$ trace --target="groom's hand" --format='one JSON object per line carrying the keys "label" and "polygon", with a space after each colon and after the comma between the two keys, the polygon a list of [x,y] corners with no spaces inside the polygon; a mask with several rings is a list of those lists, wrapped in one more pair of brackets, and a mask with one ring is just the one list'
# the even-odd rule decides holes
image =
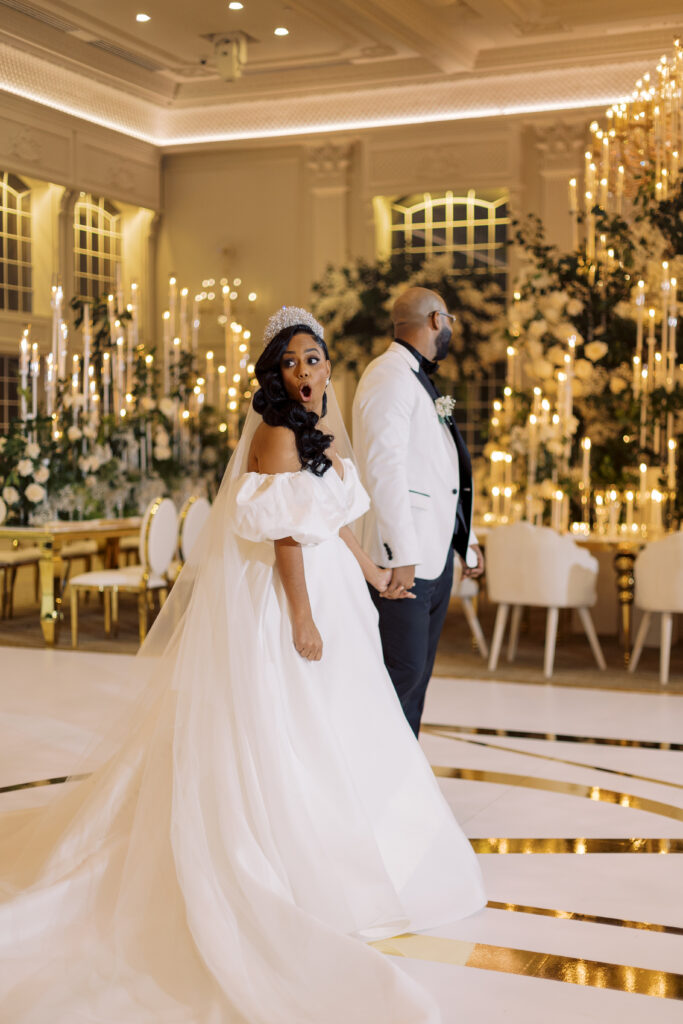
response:
{"label": "groom's hand", "polygon": [[473,567],[469,567],[463,559],[460,559],[463,567],[462,574],[462,578],[471,578],[476,579],[482,576],[484,571],[485,565],[484,554],[480,545],[476,544],[472,544],[471,549],[477,557],[477,565]]}
{"label": "groom's hand", "polygon": [[416,595],[410,592],[414,584],[415,574],[415,565],[408,565],[394,568],[387,588],[381,596],[393,600],[398,600],[408,598],[414,599]]}

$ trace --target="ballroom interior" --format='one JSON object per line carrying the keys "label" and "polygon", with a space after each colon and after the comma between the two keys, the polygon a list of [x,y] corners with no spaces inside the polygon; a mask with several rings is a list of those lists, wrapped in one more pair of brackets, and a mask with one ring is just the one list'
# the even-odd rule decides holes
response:
{"label": "ballroom interior", "polygon": [[[0,0],[0,810],[48,805],[110,719],[130,703],[127,670],[203,525],[249,406],[265,321],[282,304],[309,307],[326,327],[336,391],[348,428],[358,376],[390,341],[389,305],[403,285],[424,284],[442,293],[458,324],[439,381],[474,460],[474,526],[488,562],[482,581],[455,580],[419,739],[444,795],[480,860],[489,903],[481,913],[451,925],[376,942],[378,949],[435,995],[445,1024],[515,1022],[679,1021],[683,1010],[683,581],[683,334],[679,314],[683,293],[683,14],[674,0],[564,3],[548,0],[207,0],[191,5],[176,0]],[[152,564],[151,533],[164,553]]]}

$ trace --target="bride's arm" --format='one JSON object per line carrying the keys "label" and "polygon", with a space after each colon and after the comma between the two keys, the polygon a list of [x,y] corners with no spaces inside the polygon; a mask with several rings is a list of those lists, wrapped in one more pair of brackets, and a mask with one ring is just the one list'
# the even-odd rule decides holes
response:
{"label": "bride's arm", "polygon": [[387,589],[392,574],[390,569],[383,569],[376,565],[360,545],[349,526],[343,526],[339,532],[339,536],[346,544],[358,562],[365,578],[368,583],[381,593]]}
{"label": "bride's arm", "polygon": [[[306,583],[301,545],[291,537],[274,540],[275,558],[276,564],[288,602],[292,623],[293,643],[299,654],[309,660],[321,660],[323,647],[322,639],[313,619]],[[253,455],[258,473],[275,474],[283,472],[297,472],[301,467],[293,432],[285,427],[270,427],[262,424],[254,438]]]}

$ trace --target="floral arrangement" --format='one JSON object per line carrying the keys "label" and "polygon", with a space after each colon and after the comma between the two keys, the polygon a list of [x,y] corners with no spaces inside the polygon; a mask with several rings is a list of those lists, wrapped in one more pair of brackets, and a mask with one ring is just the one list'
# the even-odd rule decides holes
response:
{"label": "floral arrangement", "polygon": [[331,361],[336,368],[346,370],[359,377],[369,362],[386,348],[392,337],[390,312],[397,295],[407,287],[418,285],[437,290],[456,317],[450,351],[438,368],[442,386],[448,389],[485,377],[494,365],[505,358],[506,338],[501,319],[505,298],[499,283],[491,276],[467,274],[455,270],[451,254],[426,257],[421,263],[408,254],[398,254],[385,261],[371,262],[362,259],[343,267],[329,267],[321,279],[313,285],[313,314],[324,324]]}

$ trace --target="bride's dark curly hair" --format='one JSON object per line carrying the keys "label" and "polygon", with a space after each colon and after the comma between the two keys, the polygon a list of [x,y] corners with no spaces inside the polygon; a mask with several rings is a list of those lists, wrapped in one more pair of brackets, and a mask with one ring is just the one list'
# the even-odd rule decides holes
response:
{"label": "bride's dark curly hair", "polygon": [[[306,325],[294,325],[284,329],[272,338],[257,361],[254,371],[261,388],[254,394],[253,407],[262,416],[265,423],[271,426],[285,426],[293,431],[302,468],[310,470],[317,476],[323,476],[333,464],[325,453],[334,439],[332,435],[325,434],[317,428],[319,418],[317,414],[302,407],[300,403],[290,398],[287,394],[281,372],[281,358],[294,334],[304,333],[310,335],[321,349],[325,359],[330,359],[324,340]],[[327,396],[323,395],[322,418],[327,413]]]}

